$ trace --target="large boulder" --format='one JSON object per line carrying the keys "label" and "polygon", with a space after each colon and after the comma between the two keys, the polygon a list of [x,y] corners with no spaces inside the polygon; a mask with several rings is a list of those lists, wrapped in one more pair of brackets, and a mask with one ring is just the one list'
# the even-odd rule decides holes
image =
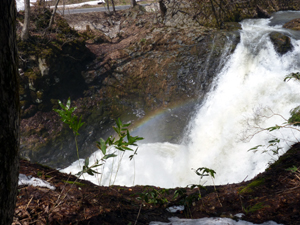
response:
{"label": "large boulder", "polygon": [[283,25],[285,26],[282,27],[289,29],[296,30],[300,30],[300,18],[296,18],[298,19],[294,19],[290,21]]}
{"label": "large boulder", "polygon": [[287,36],[281,33],[277,32],[271,32],[270,34],[270,38],[272,42],[277,53],[281,54],[279,55],[283,55],[285,54],[289,51],[293,50],[293,45],[292,45],[290,37]]}

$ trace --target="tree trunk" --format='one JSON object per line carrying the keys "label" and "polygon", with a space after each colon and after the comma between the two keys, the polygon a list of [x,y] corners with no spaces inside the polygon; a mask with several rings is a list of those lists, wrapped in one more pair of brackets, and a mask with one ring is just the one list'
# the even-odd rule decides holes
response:
{"label": "tree trunk", "polygon": [[107,8],[107,9],[110,15],[109,1],[110,0],[105,0]]}
{"label": "tree trunk", "polygon": [[166,14],[167,10],[167,9],[163,1],[164,0],[159,0],[159,6],[161,14],[162,19],[163,21]]}
{"label": "tree trunk", "polygon": [[50,29],[53,23],[55,14],[57,9],[58,4],[60,0],[57,0],[54,7],[53,12],[50,19],[49,25],[47,29],[47,30]]}
{"label": "tree trunk", "polygon": [[39,0],[38,5],[41,6],[45,7],[45,0]]}
{"label": "tree trunk", "polygon": [[63,13],[62,15],[64,18],[65,6],[65,0],[63,0],[63,11],[62,9]]}
{"label": "tree trunk", "polygon": [[130,0],[131,2],[131,7],[133,7],[137,5],[136,0]]}
{"label": "tree trunk", "polygon": [[113,9],[113,13],[116,13],[115,7],[114,0],[111,0],[112,5]]}
{"label": "tree trunk", "polygon": [[30,16],[30,0],[24,0],[25,10],[25,14],[24,23],[21,35],[21,40],[24,41],[28,40],[29,38],[29,32]]}
{"label": "tree trunk", "polygon": [[16,42],[16,11],[15,0],[1,0],[0,7],[0,89],[0,140],[0,225],[10,225],[12,224],[15,207],[18,181],[19,161],[19,102],[18,79],[18,56]]}

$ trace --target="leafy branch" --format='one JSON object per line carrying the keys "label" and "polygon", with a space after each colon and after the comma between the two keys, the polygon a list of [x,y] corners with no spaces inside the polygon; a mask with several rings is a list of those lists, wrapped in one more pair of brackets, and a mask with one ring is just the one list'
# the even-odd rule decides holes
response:
{"label": "leafy branch", "polygon": [[73,132],[75,138],[75,142],[77,154],[78,160],[79,158],[79,153],[78,149],[77,136],[79,135],[78,131],[82,125],[85,123],[81,122],[82,119],[82,115],[79,119],[77,116],[71,114],[78,108],[76,107],[71,107],[71,101],[69,97],[66,104],[66,106],[65,107],[59,99],[58,102],[60,106],[63,109],[53,109],[54,111],[58,113],[61,118],[62,122],[68,125],[69,125],[69,127]]}
{"label": "leafy branch", "polygon": [[[109,149],[115,149],[124,153],[126,151],[133,151],[133,154],[129,156],[130,160],[137,154],[138,146],[134,151],[133,147],[137,146],[136,142],[144,139],[138,136],[131,136],[128,128],[131,124],[123,124],[119,118],[116,121],[116,127],[113,127],[116,133],[117,138],[110,136],[105,140],[101,138],[99,142],[96,142],[96,146],[103,154],[102,158],[96,160],[94,164],[90,166],[89,158],[85,158],[84,164],[81,171],[76,174],[80,177],[82,174],[86,173],[92,176],[99,173],[96,168],[104,165],[107,159],[117,157],[116,151],[109,153]],[[71,107],[71,101],[69,97],[65,106],[61,101],[57,101],[62,109],[54,109],[58,114],[61,118],[62,122],[68,125],[73,132],[75,139],[76,148],[78,160],[79,160],[79,153],[77,140],[78,132],[80,128],[85,123],[82,120],[82,116],[79,118],[73,114],[77,107]],[[115,177],[114,182],[119,169],[121,160],[120,159]]]}

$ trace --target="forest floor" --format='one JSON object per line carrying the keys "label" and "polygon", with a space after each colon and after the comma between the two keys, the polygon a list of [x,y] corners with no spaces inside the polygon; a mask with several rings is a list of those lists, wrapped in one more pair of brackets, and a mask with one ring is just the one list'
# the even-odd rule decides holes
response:
{"label": "forest floor", "polygon": [[[211,186],[204,188],[184,188],[166,189],[149,186],[136,186],[132,187],[118,186],[105,187],[96,185],[86,181],[78,179],[74,176],[62,173],[54,169],[37,164],[33,164],[22,159],[20,163],[20,173],[48,181],[56,190],[51,190],[47,188],[21,185],[19,189],[14,220],[14,224],[148,224],[152,221],[164,221],[168,222],[168,218],[176,216],[182,218],[224,217],[233,218],[236,213],[244,213],[243,220],[259,223],[271,220],[287,225],[299,224],[300,218],[300,178],[299,169],[292,172],[286,169],[293,167],[298,169],[300,165],[300,142],[294,146],[274,164],[250,181],[232,184],[217,186],[216,190]],[[185,205],[185,210],[174,213],[167,212],[167,207]]]}

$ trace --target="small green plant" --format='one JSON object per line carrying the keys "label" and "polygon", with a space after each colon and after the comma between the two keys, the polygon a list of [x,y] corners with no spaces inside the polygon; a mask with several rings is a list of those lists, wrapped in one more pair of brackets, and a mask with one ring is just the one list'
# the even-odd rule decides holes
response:
{"label": "small green plant", "polygon": [[284,79],[285,82],[290,80],[293,79],[300,80],[300,73],[298,72],[294,73],[292,73],[286,76]]}
{"label": "small green plant", "polygon": [[195,169],[195,173],[199,176],[200,176],[200,180],[201,179],[206,176],[212,176],[210,177],[215,178],[215,176],[213,176],[217,173],[213,170],[205,167],[200,167],[202,168],[198,168],[196,171]]}
{"label": "small green plant", "polygon": [[159,190],[152,187],[146,187],[143,191],[142,193],[138,193],[135,195],[138,195],[137,199],[142,201],[146,203],[157,205],[164,205],[169,203],[168,198],[167,200],[166,195],[170,194],[168,189],[163,189]]}
{"label": "small green plant", "polygon": [[[101,159],[96,159],[94,164],[90,166],[89,158],[85,158],[84,164],[81,171],[77,173],[79,177],[85,173],[93,176],[100,173],[96,169],[96,168],[104,165],[107,159],[117,157],[116,151],[110,153],[110,149],[115,149],[123,153],[121,158],[118,164],[117,171],[115,175],[114,183],[120,166],[121,160],[123,156],[125,151],[133,151],[133,154],[128,157],[132,160],[137,153],[138,147],[134,151],[133,147],[137,146],[136,142],[144,138],[137,136],[131,136],[128,128],[131,124],[123,124],[119,118],[116,121],[116,127],[113,128],[117,134],[117,138],[110,136],[105,140],[101,138],[99,142],[96,142],[96,146],[101,151],[103,155]],[[77,107],[71,107],[71,102],[70,98],[69,98],[65,107],[59,100],[58,102],[62,109],[54,109],[54,111],[58,113],[64,123],[68,125],[71,130],[73,131],[75,138],[76,149],[78,158],[79,160],[79,153],[77,140],[78,132],[80,128],[84,124],[82,121],[82,117],[79,118],[73,114]]]}
{"label": "small green plant", "polygon": [[253,188],[254,188],[263,184],[265,180],[266,179],[257,179],[253,181],[246,186],[244,186],[240,187],[238,192],[240,193],[238,194],[241,194],[253,192]]}
{"label": "small green plant", "polygon": [[264,202],[257,202],[259,203],[254,204],[256,205],[250,206],[246,208],[243,206],[242,207],[243,211],[247,214],[252,213],[264,208],[268,207],[270,206],[266,206],[262,203]]}
{"label": "small green plant", "polygon": [[287,167],[286,171],[290,171],[290,172],[294,173],[298,172],[298,168],[295,166],[292,167],[288,168]]}
{"label": "small green plant", "polygon": [[[268,145],[259,145],[252,148],[247,151],[252,151],[256,153],[257,151],[261,151],[263,153],[267,153],[271,152],[274,154],[272,155],[277,157],[272,159],[275,161],[279,158],[280,152],[281,149],[282,151],[282,147],[278,144],[280,144],[280,139],[276,138],[269,141],[268,140]],[[273,129],[274,127],[273,126],[271,132]]]}
{"label": "small green plant", "polygon": [[197,187],[199,192],[188,195],[186,189],[182,188],[178,189],[174,192],[173,200],[175,200],[180,204],[184,206],[184,210],[186,218],[187,217],[191,217],[191,213],[190,209],[194,202],[199,200],[202,198],[201,195],[200,188],[206,189],[204,186],[200,185],[191,185],[191,187],[189,188],[193,189]]}
{"label": "small green plant", "polygon": [[77,116],[73,115],[74,111],[78,108],[76,107],[71,107],[71,101],[69,97],[66,104],[66,106],[64,106],[60,100],[58,102],[60,106],[63,109],[53,109],[54,111],[58,113],[61,118],[62,122],[68,125],[69,127],[73,132],[75,138],[75,142],[77,154],[78,160],[79,158],[79,153],[78,148],[77,137],[79,134],[78,132],[80,128],[84,123],[82,121],[81,123],[82,117],[78,118]]}
{"label": "small green plant", "polygon": [[38,177],[42,177],[43,176],[43,172],[39,171],[37,171],[37,175]]}
{"label": "small green plant", "polygon": [[288,168],[287,167],[286,171],[290,171],[291,173],[295,175],[295,176],[300,182],[300,173],[299,169],[295,166],[292,167]]}
{"label": "small green plant", "polygon": [[74,184],[81,187],[84,186],[85,186],[85,184],[75,181],[71,181],[63,180],[63,182],[70,184]]}
{"label": "small green plant", "polygon": [[295,126],[300,126],[300,106],[299,106],[295,108],[290,111],[291,116],[288,120],[288,123]]}
{"label": "small green plant", "polygon": [[[222,206],[222,204],[219,198],[216,187],[214,183],[214,180],[216,172],[213,170],[206,167],[202,167],[198,168],[198,169],[194,171],[199,177],[200,175],[200,179],[204,179],[202,178],[206,176],[212,177],[211,178],[214,188],[215,192],[218,199],[220,205]],[[199,189],[200,191],[200,187],[203,187],[200,185]],[[199,193],[200,195],[201,197],[201,193]]]}

